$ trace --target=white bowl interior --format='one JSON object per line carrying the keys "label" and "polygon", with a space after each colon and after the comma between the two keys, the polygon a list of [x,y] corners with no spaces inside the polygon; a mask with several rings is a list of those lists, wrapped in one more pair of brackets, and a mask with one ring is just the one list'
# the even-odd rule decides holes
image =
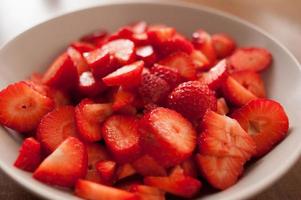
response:
{"label": "white bowl interior", "polygon": [[[240,46],[258,46],[267,48],[271,51],[274,59],[273,65],[264,75],[269,97],[278,101],[284,106],[289,116],[291,129],[289,136],[271,152],[248,168],[243,176],[237,184],[224,191],[204,196],[202,199],[210,200],[221,199],[241,199],[251,196],[265,188],[285,173],[298,157],[301,149],[300,143],[301,139],[299,118],[301,119],[301,95],[301,81],[300,70],[297,62],[285,48],[265,34],[251,25],[238,19],[213,10],[194,6],[165,3],[122,3],[118,4],[107,5],[86,9],[61,16],[41,24],[23,33],[3,47],[0,53],[0,87],[4,88],[9,83],[26,78],[34,71],[43,71],[58,54],[72,41],[83,35],[99,28],[103,28],[112,31],[123,25],[133,21],[144,20],[150,23],[164,23],[175,27],[189,37],[194,30],[201,27],[212,33],[217,32],[225,32],[233,36]],[[12,164],[17,156],[20,143],[20,138],[12,136],[4,129],[0,129],[0,165],[2,169],[18,182],[27,188],[46,198],[53,199],[79,199],[69,193],[40,183],[31,178],[30,174],[14,168]]]}

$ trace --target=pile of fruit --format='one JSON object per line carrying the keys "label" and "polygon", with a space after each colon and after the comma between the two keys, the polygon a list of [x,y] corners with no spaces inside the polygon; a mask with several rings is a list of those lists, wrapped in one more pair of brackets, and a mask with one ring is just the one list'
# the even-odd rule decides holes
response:
{"label": "pile of fruit", "polygon": [[74,189],[76,195],[86,199],[123,199],[160,200],[165,199],[165,195],[192,198],[202,193],[202,184],[208,184],[217,189],[223,190],[235,184],[243,173],[246,162],[256,159],[266,154],[287,135],[289,125],[287,115],[280,104],[267,98],[263,81],[259,73],[271,66],[272,56],[265,48],[245,47],[237,48],[234,40],[228,35],[221,33],[211,35],[202,29],[197,30],[189,39],[177,32],[175,28],[163,25],[148,25],[144,22],[138,22],[121,28],[113,34],[101,31],[87,35],[72,43],[66,49],[49,67],[44,74],[33,73],[29,79],[12,84],[0,92],[0,124],[19,132],[25,138],[14,166],[33,173],[34,178],[47,184]]}

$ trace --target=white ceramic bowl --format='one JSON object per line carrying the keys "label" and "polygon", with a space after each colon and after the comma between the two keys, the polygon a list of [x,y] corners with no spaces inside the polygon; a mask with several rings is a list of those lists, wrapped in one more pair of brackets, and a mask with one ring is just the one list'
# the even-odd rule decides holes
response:
{"label": "white ceramic bowl", "polygon": [[[26,31],[5,45],[0,52],[0,88],[4,87],[9,83],[23,79],[34,71],[43,71],[58,53],[62,51],[69,43],[84,34],[101,27],[112,31],[129,22],[140,20],[145,20],[151,23],[165,23],[175,27],[181,32],[189,36],[197,28],[202,27],[210,32],[225,32],[233,36],[240,46],[256,45],[264,47],[270,50],[274,58],[273,65],[264,76],[269,97],[281,102],[288,114],[290,121],[290,132],[287,138],[282,142],[271,152],[248,168],[237,184],[226,190],[201,197],[206,200],[229,199],[237,200],[247,198],[263,190],[282,176],[294,163],[299,157],[301,150],[301,133],[301,123],[297,121],[301,118],[301,82],[300,65],[288,50],[266,33],[254,26],[240,19],[218,11],[193,5],[180,3],[145,2],[143,3],[134,2],[120,3],[115,3],[108,5],[101,5],[60,16],[34,27]],[[16,169],[12,165],[17,155],[21,140],[4,129],[0,129],[0,166],[3,171],[23,186],[41,196],[50,199],[79,199],[70,193],[38,182],[31,178],[31,174]]]}

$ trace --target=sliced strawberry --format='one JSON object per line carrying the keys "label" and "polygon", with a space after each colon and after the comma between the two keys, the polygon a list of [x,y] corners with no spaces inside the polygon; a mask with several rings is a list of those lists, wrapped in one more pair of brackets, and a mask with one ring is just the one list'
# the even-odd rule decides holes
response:
{"label": "sliced strawberry", "polygon": [[232,54],[236,47],[235,41],[228,35],[224,33],[218,33],[212,35],[212,41],[214,49],[216,53],[216,56],[220,59],[224,58],[231,55]]}
{"label": "sliced strawberry", "polygon": [[101,129],[101,123],[108,117],[112,114],[112,105],[110,104],[97,104],[92,101],[88,99],[84,99],[76,106],[75,111],[75,116],[76,124],[79,134],[81,138],[88,142],[93,142],[98,141],[102,138]]}
{"label": "sliced strawberry", "polygon": [[73,42],[70,46],[78,51],[82,54],[86,52],[88,52],[92,51],[96,48],[93,44],[85,42],[75,41],[77,42]]}
{"label": "sliced strawberry", "polygon": [[202,127],[203,131],[200,135],[199,146],[200,152],[200,156],[197,158],[200,169],[202,173],[209,183],[216,188],[221,189],[226,189],[235,183],[243,170],[244,163],[249,160],[256,151],[256,147],[253,140],[241,127],[237,121],[226,116],[218,114],[212,111],[207,111],[202,122]]}
{"label": "sliced strawberry", "polygon": [[135,94],[131,91],[125,89],[121,87],[119,87],[119,88],[114,96],[114,99],[112,107],[114,111],[117,111],[122,109],[129,105],[133,104],[133,103],[135,99]]}
{"label": "sliced strawberry", "polygon": [[96,164],[96,168],[102,179],[109,183],[112,182],[117,168],[117,166],[116,162],[108,160],[104,161],[101,161]]}
{"label": "sliced strawberry", "polygon": [[143,150],[157,161],[161,165],[165,167],[173,166],[180,163],[188,158],[192,153],[196,145],[196,133],[190,122],[183,117],[178,113],[172,110],[165,108],[159,107],[144,115],[140,122],[140,131],[142,143]]}
{"label": "sliced strawberry", "polygon": [[224,98],[222,97],[218,99],[217,102],[217,108],[216,112],[221,115],[225,115],[229,113],[229,108]]}
{"label": "sliced strawberry", "polygon": [[114,199],[119,200],[139,200],[139,197],[135,194],[122,190],[107,186],[83,180],[78,180],[75,187],[75,194],[80,197],[85,199],[94,200],[110,200]]}
{"label": "sliced strawberry", "polygon": [[112,58],[113,62],[120,66],[126,65],[132,63],[135,59],[135,46],[133,42],[127,39],[116,39],[118,40],[114,40],[107,43],[100,48],[103,50],[108,51]]}
{"label": "sliced strawberry", "polygon": [[186,160],[180,165],[183,170],[183,173],[187,176],[188,176],[196,178],[198,174],[197,171],[197,166],[194,159],[191,156],[190,158]]}
{"label": "sliced strawberry", "polygon": [[148,67],[154,64],[157,60],[157,56],[152,46],[150,45],[145,45],[147,46],[142,46],[137,48],[136,51],[136,53],[137,59],[145,61],[144,62],[146,67]]}
{"label": "sliced strawberry", "polygon": [[46,158],[36,170],[33,175],[33,177],[40,181],[51,185],[55,185],[65,187],[71,187],[75,185],[76,181],[80,178],[84,177],[87,171],[87,153],[85,147],[83,143],[77,139],[73,137],[69,137],[62,143],[60,145],[55,151]]}
{"label": "sliced strawberry", "polygon": [[189,55],[183,52],[177,52],[175,53],[170,55],[164,59],[159,62],[162,65],[177,69],[181,76],[188,80],[195,80],[196,78],[196,70],[191,58],[190,57]]}
{"label": "sliced strawberry", "polygon": [[138,122],[136,118],[131,116],[113,115],[106,120],[103,125],[102,129],[102,133],[106,144],[108,148],[111,152],[116,160],[120,163],[130,162],[134,160],[139,157],[140,153],[140,146],[139,142],[140,138],[138,130]]}
{"label": "sliced strawberry", "polygon": [[165,26],[166,25],[156,25],[152,26],[149,26],[147,30],[147,32],[149,39],[151,43],[157,46],[161,44],[163,42],[167,41],[173,37],[176,33],[176,31],[174,28]]}
{"label": "sliced strawberry", "polygon": [[31,138],[26,138],[23,142],[21,147],[19,151],[19,154],[14,164],[14,166],[20,169],[27,171],[32,172],[38,167],[42,160],[41,151],[41,146],[39,142],[34,139],[35,138],[29,137]]}
{"label": "sliced strawberry", "polygon": [[81,41],[91,43],[97,45],[98,45],[106,38],[107,34],[107,32],[106,31],[101,29],[102,30],[98,30],[83,36],[83,37],[80,38]]}
{"label": "sliced strawberry", "polygon": [[194,178],[185,175],[183,171],[180,167],[176,167],[170,175],[169,177],[156,177],[152,176],[146,177],[144,179],[144,183],[153,187],[155,187],[162,190],[172,194],[178,196],[186,198],[191,198],[195,196],[199,191],[202,186],[201,182],[198,180]]}
{"label": "sliced strawberry", "polygon": [[154,160],[151,156],[147,155],[145,155],[141,157],[133,162],[132,164],[136,171],[143,176],[166,176],[167,174],[166,170]]}
{"label": "sliced strawberry", "polygon": [[116,66],[111,66],[110,63],[110,55],[108,51],[106,50],[99,49],[95,49],[95,50],[88,52],[87,52],[83,54],[86,60],[86,61],[90,68],[95,78],[101,78],[112,72],[116,69]]}
{"label": "sliced strawberry", "polygon": [[165,200],[165,192],[162,191],[154,187],[144,185],[140,185],[136,184],[138,185],[134,185],[130,188],[130,192],[137,194],[139,196],[140,200]]}
{"label": "sliced strawberry", "polygon": [[12,84],[7,87],[0,92],[0,124],[4,125],[17,131],[22,132],[26,132],[34,130],[37,126],[43,116],[49,112],[54,108],[54,102],[49,98],[41,94],[37,91],[28,85],[25,81]]}
{"label": "sliced strawberry", "polygon": [[216,53],[214,48],[212,39],[209,33],[201,29],[199,29],[193,33],[192,38],[192,42],[195,48],[195,49],[199,50],[206,56],[210,63],[209,65],[211,66],[215,64],[217,59],[216,57]]}
{"label": "sliced strawberry", "polygon": [[47,92],[47,96],[51,98],[52,99],[53,99],[55,106],[55,107],[59,107],[71,104],[70,98],[68,94],[65,94],[67,93],[63,91],[58,89],[50,88],[49,89]]}
{"label": "sliced strawberry", "polygon": [[79,91],[81,95],[91,97],[95,97],[106,89],[106,87],[102,81],[100,80],[96,80],[92,73],[90,71],[86,71],[81,74],[79,78]]}
{"label": "sliced strawberry", "polygon": [[142,78],[141,83],[138,89],[138,92],[144,103],[159,103],[164,102],[170,90],[170,87],[168,83],[163,79],[153,74],[149,73],[144,73],[143,75],[142,73]]}
{"label": "sliced strawberry", "polygon": [[210,64],[209,60],[207,58],[201,51],[197,50],[194,49],[190,55],[190,56],[192,60],[192,62],[195,66],[196,70],[203,71],[209,69],[211,67]]}
{"label": "sliced strawberry", "polygon": [[122,67],[111,73],[103,78],[102,79],[104,83],[108,86],[122,86],[128,88],[132,88],[137,86],[140,84],[142,71],[144,66],[144,62],[142,61],[138,61],[128,65],[126,65]]}
{"label": "sliced strawberry", "polygon": [[108,181],[102,177],[97,168],[97,163],[102,162],[100,161],[105,161],[110,159],[110,156],[105,147],[99,144],[95,143],[90,143],[86,145],[88,156],[88,170],[85,179],[91,181],[104,184],[108,184]]}
{"label": "sliced strawberry", "polygon": [[219,88],[222,84],[225,79],[226,79],[227,75],[227,65],[226,60],[223,60],[219,62],[207,72],[202,73],[198,78],[198,79],[201,83],[206,84],[208,85],[210,89],[215,90]]}
{"label": "sliced strawberry", "polygon": [[43,83],[52,87],[58,88],[60,89],[71,90],[77,86],[78,80],[78,74],[77,69],[69,55],[67,53],[63,53],[55,60],[47,70],[43,77]]}
{"label": "sliced strawberry", "polygon": [[188,81],[190,82],[185,82],[181,84],[173,90],[169,96],[168,101],[168,106],[176,111],[180,113],[185,117],[189,119],[193,122],[199,122],[202,118],[205,113],[208,109],[212,110],[216,110],[216,98],[214,92],[209,89],[207,85],[202,84],[197,81]]}
{"label": "sliced strawberry", "polygon": [[226,99],[228,101],[233,104],[237,106],[242,106],[244,105],[251,100],[258,98],[251,92],[242,85],[240,83],[230,76],[228,76],[222,85],[222,89],[224,96]]}
{"label": "sliced strawberry", "polygon": [[165,80],[169,85],[171,89],[172,89],[178,85],[182,80],[181,81],[181,77],[177,69],[157,64],[155,64],[151,69],[151,73]]}
{"label": "sliced strawberry", "polygon": [[116,175],[117,181],[128,177],[133,175],[136,174],[136,171],[131,164],[127,163],[122,165],[117,169]]}
{"label": "sliced strawberry", "polygon": [[52,152],[67,138],[71,136],[73,137],[77,137],[77,133],[74,116],[75,112],[74,111],[74,107],[70,106],[64,106],[56,109],[50,112],[43,117],[37,129],[37,137],[40,142],[41,142],[42,146],[48,153]]}
{"label": "sliced strawberry", "polygon": [[72,61],[76,67],[79,75],[88,70],[88,65],[86,61],[80,52],[75,49],[76,48],[70,47],[67,50],[67,52],[70,57]]}
{"label": "sliced strawberry", "polygon": [[229,66],[228,70],[231,72],[236,71],[241,71],[248,70],[258,72],[263,70],[269,67],[272,61],[272,57],[271,53],[267,50],[263,48],[250,47],[248,48],[238,48],[231,56],[228,61],[229,61]]}
{"label": "sliced strawberry", "polygon": [[177,33],[171,38],[170,38],[163,42],[158,45],[160,46],[157,46],[157,50],[160,54],[163,57],[176,52],[184,52],[188,54],[190,54],[192,53],[194,48],[190,41],[183,36]]}
{"label": "sliced strawberry", "polygon": [[289,124],[288,118],[282,106],[278,103],[272,100],[264,99],[257,99],[250,102],[243,107],[235,111],[231,116],[238,121],[244,130],[255,140],[256,146],[257,151],[255,156],[258,157],[265,155],[267,153],[278,143],[287,135]]}
{"label": "sliced strawberry", "polygon": [[264,83],[259,74],[255,72],[251,71],[241,71],[239,72],[235,72],[231,74],[232,78],[233,78],[238,82],[244,87],[257,97],[262,98],[266,96],[265,91]]}

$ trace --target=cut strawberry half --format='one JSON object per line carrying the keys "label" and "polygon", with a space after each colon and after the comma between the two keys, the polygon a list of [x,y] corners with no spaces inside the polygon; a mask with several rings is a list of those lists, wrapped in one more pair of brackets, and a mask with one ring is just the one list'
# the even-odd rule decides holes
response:
{"label": "cut strawberry half", "polygon": [[47,70],[43,77],[43,83],[52,87],[58,88],[61,89],[68,90],[68,91],[73,89],[77,87],[79,76],[78,78],[78,73],[77,69],[69,55],[67,53],[63,53],[55,60]]}
{"label": "cut strawberry half", "polygon": [[106,76],[107,77],[102,78],[103,82],[108,86],[122,86],[128,88],[132,88],[137,86],[140,84],[142,71],[144,66],[144,62],[142,61],[138,61],[128,65],[126,65],[120,68]]}
{"label": "cut strawberry half", "polygon": [[103,125],[102,129],[102,133],[106,144],[108,148],[111,152],[116,160],[120,163],[125,163],[130,162],[134,160],[139,157],[140,153],[140,146],[139,142],[140,138],[140,135],[138,131],[138,121],[136,118],[131,116],[113,115],[106,120]]}
{"label": "cut strawberry half", "polygon": [[260,98],[264,98],[266,96],[265,91],[264,83],[262,79],[259,74],[253,71],[238,71],[240,72],[235,72],[231,74],[232,78],[233,78],[238,82],[245,88],[251,92],[251,93]]}
{"label": "cut strawberry half", "polygon": [[257,99],[250,102],[243,107],[235,111],[231,116],[238,121],[244,130],[255,140],[256,146],[257,151],[255,156],[258,157],[265,155],[267,153],[278,143],[287,135],[289,124],[288,118],[282,106],[278,103],[272,100],[264,99]]}
{"label": "cut strawberry half", "polygon": [[96,168],[102,179],[109,183],[111,183],[113,180],[117,167],[117,166],[116,162],[108,160],[104,161],[101,161],[96,164]]}
{"label": "cut strawberry half", "polygon": [[248,48],[238,48],[231,56],[228,61],[229,61],[229,66],[228,70],[231,72],[236,71],[241,71],[248,70],[258,72],[263,70],[269,67],[272,61],[272,57],[269,51],[263,48],[250,47]]}
{"label": "cut strawberry half", "polygon": [[172,194],[178,196],[186,198],[191,198],[195,196],[199,192],[202,185],[200,181],[194,178],[184,175],[184,173],[182,169],[178,166],[177,166],[170,175],[171,176],[165,177],[156,177],[152,176],[146,177],[144,179],[144,183],[153,187],[155,187],[164,191]]}
{"label": "cut strawberry half", "polygon": [[190,157],[196,145],[196,133],[190,122],[183,117],[178,113],[172,110],[165,108],[159,107],[144,115],[140,122],[140,129],[141,139],[143,150],[157,161],[161,165],[165,167],[170,167],[180,163]]}
{"label": "cut strawberry half", "polygon": [[69,137],[51,154],[46,158],[36,170],[33,175],[33,177],[40,181],[51,185],[55,185],[65,187],[70,187],[74,186],[77,180],[85,176],[87,171],[87,153],[85,147],[83,143],[77,139],[73,137]]}
{"label": "cut strawberry half", "polygon": [[37,126],[43,116],[49,112],[54,108],[54,104],[53,100],[41,94],[26,83],[24,81],[12,84],[0,92],[0,124],[4,125],[17,131],[22,132],[28,132],[34,130]]}
{"label": "cut strawberry half", "polygon": [[124,108],[133,104],[135,99],[135,94],[131,91],[125,89],[121,87],[119,87],[119,88],[114,96],[114,99],[112,107],[114,111],[122,110]]}
{"label": "cut strawberry half", "polygon": [[82,54],[86,52],[88,52],[93,51],[96,47],[92,44],[87,42],[83,42],[78,41],[74,42],[70,45],[70,46],[78,51]]}
{"label": "cut strawberry half", "polygon": [[225,79],[226,79],[227,75],[227,65],[226,60],[223,60],[219,62],[207,72],[202,73],[198,78],[198,82],[199,80],[202,84],[206,84],[208,85],[210,89],[215,90],[219,88],[222,84]]}
{"label": "cut strawberry half", "polygon": [[134,185],[130,188],[130,192],[137,194],[139,196],[140,200],[165,200],[165,192],[164,192],[157,188],[149,186],[143,185],[142,185],[136,184],[138,185]]}
{"label": "cut strawberry half", "polygon": [[224,98],[222,97],[218,99],[217,102],[217,108],[216,112],[221,115],[225,115],[229,113],[229,111],[230,111],[228,106]]}
{"label": "cut strawberry half", "polygon": [[109,200],[113,199],[124,200],[139,200],[139,197],[135,194],[122,190],[107,186],[83,180],[78,180],[75,187],[75,194],[80,197],[85,199],[94,200]]}
{"label": "cut strawberry half", "polygon": [[152,157],[148,155],[145,155],[141,157],[133,162],[132,164],[136,171],[140,174],[144,176],[166,176],[167,174],[166,170],[160,165]]}
{"label": "cut strawberry half", "polygon": [[241,127],[237,121],[226,116],[218,114],[212,111],[207,111],[202,122],[202,127],[203,131],[200,135],[199,146],[200,154],[197,159],[201,172],[210,184],[214,187],[220,189],[226,189],[235,183],[243,170],[243,164],[252,157],[256,151],[256,147],[253,140]]}
{"label": "cut strawberry half", "polygon": [[181,76],[186,79],[189,80],[195,80],[196,78],[196,70],[191,58],[190,57],[189,55],[183,52],[177,52],[175,53],[170,55],[164,59],[159,62],[159,64],[167,66],[173,68],[177,69]]}
{"label": "cut strawberry half", "polygon": [[122,179],[124,179],[133,175],[136,174],[136,171],[131,164],[127,163],[122,165],[117,169],[116,176],[116,180],[118,181]]}
{"label": "cut strawberry half", "polygon": [[210,90],[208,86],[197,81],[188,81],[190,82],[185,82],[179,85],[171,92],[168,98],[168,107],[171,108],[180,113],[185,117],[189,119],[194,123],[199,123],[205,113],[208,109],[212,110],[216,110],[216,100],[215,93],[211,90]]}
{"label": "cut strawberry half", "polygon": [[222,89],[224,96],[226,99],[228,101],[233,104],[237,106],[242,106],[249,102],[250,101],[257,98],[256,96],[242,85],[240,83],[230,76],[228,76],[222,85]]}
{"label": "cut strawberry half", "polygon": [[212,35],[212,41],[214,49],[216,53],[216,56],[220,59],[224,58],[231,55],[232,54],[236,47],[235,41],[228,35],[224,33],[218,33]]}
{"label": "cut strawberry half", "polygon": [[209,33],[201,29],[200,29],[196,31],[195,31],[192,36],[192,42],[195,48],[196,49],[201,51],[207,58],[210,64],[208,65],[212,66],[216,63],[217,59],[216,57],[216,53],[214,48],[212,39]]}
{"label": "cut strawberry half", "polygon": [[194,49],[190,55],[190,56],[192,60],[192,62],[195,66],[196,70],[200,71],[204,71],[210,68],[211,67],[210,64],[209,60],[207,58],[201,51]]}
{"label": "cut strawberry half", "polygon": [[19,154],[14,164],[14,166],[18,168],[26,171],[33,172],[40,164],[42,160],[41,151],[41,146],[39,142],[34,139],[35,138],[29,137],[31,138],[26,138],[23,142],[21,147],[19,151]]}
{"label": "cut strawberry half", "polygon": [[79,75],[88,70],[89,69],[88,65],[86,61],[80,52],[75,49],[76,48],[70,47],[67,49],[67,53],[70,57],[73,62],[73,63],[76,67]]}
{"label": "cut strawberry half", "polygon": [[172,89],[178,85],[182,80],[182,79],[177,69],[157,64],[156,64],[151,68],[150,72],[155,75],[165,80],[169,85],[171,89]]}
{"label": "cut strawberry half", "polygon": [[154,64],[157,60],[157,56],[152,46],[150,45],[145,45],[147,46],[142,46],[137,48],[136,51],[136,53],[137,59],[145,61],[144,62],[146,67],[148,67]]}
{"label": "cut strawberry half", "polygon": [[92,73],[90,71],[86,71],[81,74],[79,78],[79,91],[82,96],[91,97],[95,97],[106,89],[106,87],[102,81],[100,80],[96,80]]}
{"label": "cut strawberry half", "polygon": [[75,111],[75,116],[76,124],[79,134],[81,138],[88,142],[93,142],[101,140],[102,136],[101,131],[101,123],[108,117],[112,114],[112,105],[110,104],[97,104],[92,101],[88,99],[84,99],[76,106]]}
{"label": "cut strawberry half", "polygon": [[40,123],[37,129],[37,137],[40,142],[41,142],[42,146],[47,152],[48,153],[52,152],[67,138],[71,136],[76,138],[78,134],[76,128],[74,116],[75,112],[74,111],[74,107],[70,106],[64,106],[58,108],[47,114],[42,118]]}

